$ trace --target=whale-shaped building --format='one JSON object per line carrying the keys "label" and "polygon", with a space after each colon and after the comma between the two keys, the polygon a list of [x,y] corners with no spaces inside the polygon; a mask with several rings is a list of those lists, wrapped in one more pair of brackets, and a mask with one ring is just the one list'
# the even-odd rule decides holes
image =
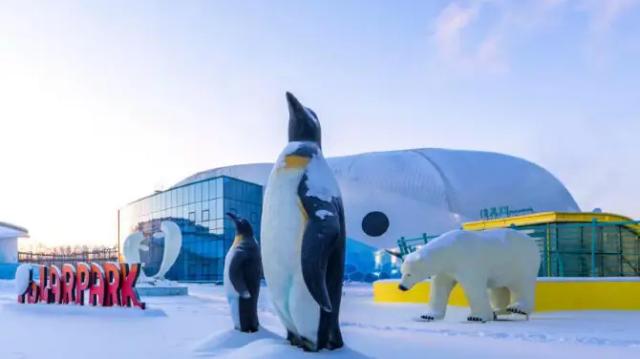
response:
{"label": "whale-shaped building", "polygon": [[[419,236],[424,233],[439,234],[449,230],[461,227],[462,223],[480,219],[482,209],[497,207],[519,209],[529,209],[534,212],[552,211],[573,212],[580,210],[574,199],[562,183],[544,168],[523,159],[507,155],[488,152],[426,148],[420,149],[367,153],[355,155],[327,158],[328,162],[333,171],[340,186],[344,202],[348,237],[377,248],[394,248],[401,237]],[[259,184],[264,186],[273,164],[260,163],[222,167],[198,173],[179,182],[177,186],[220,176],[228,176]]]}
{"label": "whale-shaped building", "polygon": [[[565,186],[544,168],[523,159],[507,155],[487,152],[425,148],[419,149],[379,152],[328,158],[327,162],[334,173],[340,187],[345,211],[347,235],[347,272],[351,278],[362,278],[369,273],[387,272],[393,269],[391,259],[379,257],[380,249],[394,248],[401,237],[409,238],[438,234],[460,227],[465,222],[522,211],[535,212],[551,211],[576,212],[580,209]],[[224,212],[233,212],[248,219],[259,234],[263,187],[273,166],[269,163],[258,163],[223,167],[200,172],[185,179],[168,189],[134,201],[121,210],[119,236],[121,245],[131,232],[142,231],[148,243],[163,246],[162,241],[154,240],[154,233],[159,232],[162,221],[173,220],[181,228],[183,236],[182,249],[176,262],[166,275],[168,279],[203,281],[221,281],[224,255],[232,242],[232,224],[224,218]],[[149,269],[159,267],[163,261],[163,247],[153,247],[148,252]]]}

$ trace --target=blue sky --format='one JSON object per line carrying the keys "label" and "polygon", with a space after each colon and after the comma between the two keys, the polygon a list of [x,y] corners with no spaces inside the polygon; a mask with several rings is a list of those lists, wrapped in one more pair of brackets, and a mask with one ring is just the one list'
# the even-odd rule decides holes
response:
{"label": "blue sky", "polygon": [[68,2],[44,3],[0,2],[0,159],[5,170],[0,178],[0,219],[30,228],[33,239],[47,244],[115,241],[116,208],[156,189],[165,188],[195,172],[228,164],[273,161],[286,141],[287,108],[283,92],[290,90],[317,112],[323,125],[325,153],[330,156],[370,151],[425,147],[487,150],[517,155],[544,166],[565,183],[584,211],[597,207],[640,218],[640,162],[636,159],[640,149],[640,0],[487,1],[312,1]]}

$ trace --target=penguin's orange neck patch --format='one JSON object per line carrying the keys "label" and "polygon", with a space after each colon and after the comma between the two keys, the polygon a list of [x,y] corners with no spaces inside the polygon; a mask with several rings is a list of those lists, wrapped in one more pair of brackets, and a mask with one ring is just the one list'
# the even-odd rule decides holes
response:
{"label": "penguin's orange neck patch", "polygon": [[304,167],[309,163],[310,159],[311,158],[295,155],[289,155],[291,156],[286,156],[284,160],[285,164],[285,168],[300,168]]}
{"label": "penguin's orange neck patch", "polygon": [[242,239],[242,237],[238,235],[236,235],[232,244],[232,247],[236,247]]}

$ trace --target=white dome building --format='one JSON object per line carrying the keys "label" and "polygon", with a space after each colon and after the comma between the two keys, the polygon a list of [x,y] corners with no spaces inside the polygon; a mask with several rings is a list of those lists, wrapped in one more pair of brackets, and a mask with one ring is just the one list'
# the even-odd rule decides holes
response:
{"label": "white dome building", "polygon": [[[401,237],[415,237],[426,233],[432,235],[461,227],[462,223],[481,219],[481,210],[491,208],[527,209],[533,212],[555,211],[576,212],[580,210],[572,196],[560,181],[542,167],[520,158],[502,154],[486,152],[426,148],[422,149],[367,153],[348,156],[328,158],[328,163],[333,170],[342,191],[347,225],[347,236],[351,239],[376,248],[393,248]],[[201,172],[187,178],[175,185],[180,186],[194,182],[225,175],[265,186],[273,164],[261,163],[224,167]]]}
{"label": "white dome building", "polygon": [[[570,193],[554,176],[541,167],[522,159],[497,153],[435,149],[408,150],[368,153],[327,159],[341,188],[345,210],[347,233],[346,273],[348,278],[354,280],[369,280],[383,274],[387,276],[397,274],[393,258],[381,255],[379,249],[395,248],[399,239],[435,235],[461,227],[464,222],[516,213],[519,209],[531,212],[555,211],[576,212],[580,210]],[[233,225],[224,213],[232,212],[249,219],[259,238],[263,188],[272,169],[272,163],[260,163],[224,167],[201,172],[189,177],[166,190],[154,193],[129,203],[119,211],[119,237],[121,246],[130,234],[137,231],[143,231],[146,251],[140,252],[148,272],[161,268],[164,242],[155,238],[163,221],[173,221],[181,228],[183,243],[177,261],[167,273],[168,279],[195,281],[221,281],[224,257],[233,240]]]}

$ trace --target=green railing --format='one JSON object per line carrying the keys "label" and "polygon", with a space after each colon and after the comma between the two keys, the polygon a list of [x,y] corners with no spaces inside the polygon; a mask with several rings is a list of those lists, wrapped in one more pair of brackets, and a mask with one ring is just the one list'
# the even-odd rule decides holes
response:
{"label": "green railing", "polygon": [[[528,235],[534,239],[538,245],[541,255],[541,267],[538,276],[559,277],[571,277],[640,276],[640,221],[610,222],[600,222],[595,219],[591,222],[559,223],[545,223],[541,224],[510,227]],[[397,241],[400,254],[405,255],[414,251],[437,236],[424,234],[420,237],[408,238],[402,237]]]}
{"label": "green railing", "polygon": [[397,241],[399,250],[402,256],[406,255],[414,251],[419,247],[424,245],[434,238],[438,237],[438,235],[430,235],[423,233],[421,237],[408,238],[402,237]]}
{"label": "green railing", "polygon": [[561,277],[570,276],[586,277],[621,276],[640,276],[640,244],[639,221],[611,222],[600,222],[595,219],[591,222],[577,223],[549,223],[545,224],[514,227],[525,232],[537,240],[542,255],[541,276]]}

